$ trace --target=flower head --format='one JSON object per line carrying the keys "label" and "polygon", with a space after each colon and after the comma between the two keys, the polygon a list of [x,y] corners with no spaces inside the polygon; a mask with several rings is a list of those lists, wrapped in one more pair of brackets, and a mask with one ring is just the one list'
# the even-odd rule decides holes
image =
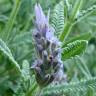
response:
{"label": "flower head", "polygon": [[47,19],[44,13],[43,12],[43,11],[39,3],[38,2],[35,6],[35,10],[36,22],[38,25],[42,27],[48,23],[47,20]]}
{"label": "flower head", "polygon": [[47,30],[48,32],[48,26],[49,28],[48,24],[48,22],[49,24],[48,19],[43,12],[43,11],[39,3],[38,2],[35,6],[35,13],[36,19],[35,23],[38,31],[42,33],[42,35],[46,35]]}
{"label": "flower head", "polygon": [[[63,65],[60,59],[61,59],[60,54],[61,54],[60,49],[58,45],[59,41],[54,35],[54,31],[53,31],[54,29],[53,28],[49,26],[49,16],[46,17],[39,3],[38,2],[35,6],[35,13],[36,19],[35,23],[36,27],[33,33],[34,34],[33,37],[34,35],[35,45],[36,51],[38,55],[36,56],[38,56],[34,63],[33,62],[32,68],[34,69],[35,73],[36,80],[39,85],[44,87],[45,86],[46,86],[52,82],[53,81],[58,79],[55,78],[59,78],[59,73],[62,73],[63,75],[63,67],[62,67]],[[61,79],[63,76],[60,77]]]}

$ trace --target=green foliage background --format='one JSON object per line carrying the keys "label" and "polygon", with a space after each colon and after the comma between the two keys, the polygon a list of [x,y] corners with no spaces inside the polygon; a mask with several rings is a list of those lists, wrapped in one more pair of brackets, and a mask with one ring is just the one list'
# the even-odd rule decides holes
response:
{"label": "green foliage background", "polygon": [[[50,8],[51,12],[50,13],[50,24],[54,27],[55,31],[55,35],[59,38],[61,33],[62,34],[66,34],[63,36],[66,37],[63,41],[61,36],[61,41],[63,42],[61,46],[64,51],[63,51],[62,55],[62,59],[64,63],[64,71],[67,76],[67,81],[57,85],[52,84],[41,90],[43,90],[41,95],[44,96],[96,96],[96,42],[96,0],[39,0],[40,3],[45,13],[47,14],[48,9]],[[33,39],[32,37],[32,33],[34,28],[33,21],[34,23],[34,6],[36,2],[36,0],[0,0],[0,96],[35,96],[39,89],[38,90],[37,86],[33,72],[30,68],[33,62],[36,58]],[[75,8],[78,12],[77,12],[76,16],[71,17],[72,15],[73,10],[76,2],[80,2],[78,1],[83,1],[82,6],[79,8],[81,9]],[[65,26],[68,22],[67,21],[71,22],[67,27]],[[68,34],[66,33],[68,30]],[[86,43],[88,40],[88,44]],[[85,50],[85,52],[82,51]]]}

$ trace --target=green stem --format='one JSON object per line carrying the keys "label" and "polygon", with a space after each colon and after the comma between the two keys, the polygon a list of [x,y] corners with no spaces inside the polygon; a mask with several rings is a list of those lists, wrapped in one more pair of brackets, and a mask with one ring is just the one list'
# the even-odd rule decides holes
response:
{"label": "green stem", "polygon": [[67,47],[67,44],[75,41],[76,40],[90,40],[91,37],[93,37],[91,32],[87,32],[89,33],[83,33],[85,34],[78,35],[70,39],[65,42],[63,42],[61,47],[64,48],[66,45]]}
{"label": "green stem", "polygon": [[78,60],[83,68],[86,72],[87,76],[88,79],[92,77],[92,76],[87,66],[84,62],[83,59],[82,59],[79,57],[77,57]]}
{"label": "green stem", "polygon": [[26,96],[34,96],[33,94],[34,90],[35,92],[38,87],[38,84],[36,83],[30,88],[29,89],[25,95]]}
{"label": "green stem", "polygon": [[39,87],[35,96],[41,96],[42,88]]}
{"label": "green stem", "polygon": [[79,10],[81,7],[83,0],[77,0],[73,8],[73,10],[70,17],[69,16],[69,20],[65,22],[64,27],[64,29],[62,33],[61,33],[59,38],[61,42],[62,41],[63,42],[68,36],[71,31],[73,25],[74,19],[75,19],[77,15]]}
{"label": "green stem", "polygon": [[26,25],[25,25],[23,30],[21,31],[24,32],[29,28],[27,27],[29,27],[31,22],[33,18],[33,16],[29,17],[26,23]]}
{"label": "green stem", "polygon": [[76,21],[74,21],[74,25],[82,20],[83,20],[94,12],[96,11],[96,5],[93,5],[93,6],[89,8],[86,10],[84,10],[85,12],[82,11],[82,16],[78,17]]}
{"label": "green stem", "polygon": [[76,2],[74,6],[70,17],[70,21],[74,21],[74,20],[76,17],[83,3],[83,0],[76,0]]}
{"label": "green stem", "polygon": [[[5,40],[5,39],[8,40],[12,32],[12,30],[14,23],[16,19],[17,14],[19,10],[21,2],[20,0],[16,0],[15,3],[15,5],[13,9],[9,18],[8,22],[6,24],[4,32],[3,30],[2,38]],[[5,37],[6,35],[6,39]]]}
{"label": "green stem", "polygon": [[72,27],[72,23],[68,21],[64,24],[64,29],[62,33],[60,35],[59,40],[63,42],[64,40],[65,39],[66,39],[70,32]]}

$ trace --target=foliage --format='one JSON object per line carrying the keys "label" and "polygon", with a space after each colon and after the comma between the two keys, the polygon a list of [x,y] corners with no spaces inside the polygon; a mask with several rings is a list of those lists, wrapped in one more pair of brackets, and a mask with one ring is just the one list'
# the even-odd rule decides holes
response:
{"label": "foliage", "polygon": [[61,83],[55,84],[53,81],[51,84],[44,88],[40,90],[40,89],[35,79],[34,72],[31,68],[31,67],[33,63],[36,58],[36,51],[34,45],[34,41],[32,35],[33,30],[34,32],[34,4],[37,2],[34,0],[0,0],[0,96],[33,96],[37,95],[41,93],[42,96],[90,96],[96,96],[96,64],[96,9],[96,0],[49,0],[43,1],[45,0],[39,0],[40,3],[43,8],[45,13],[49,8],[50,6],[50,24],[54,29],[54,33],[61,42],[60,41],[61,56],[64,66],[64,74],[67,75],[66,81]]}
{"label": "foliage", "polygon": [[[88,80],[83,80],[79,82],[76,82],[72,83],[72,82],[69,84],[63,84],[55,85],[55,88],[54,85],[52,86],[47,87],[49,88],[44,89],[44,94],[45,96],[49,96],[50,94],[54,94],[54,95],[55,96],[55,94],[58,94],[58,95],[61,94],[65,94],[65,96],[75,96],[75,95],[79,96],[83,95],[81,96],[89,96],[87,95],[91,96],[95,96],[95,93],[92,92],[95,92],[96,88],[95,82],[96,84],[96,78],[91,78]],[[91,92],[91,94],[87,94],[87,92]]]}

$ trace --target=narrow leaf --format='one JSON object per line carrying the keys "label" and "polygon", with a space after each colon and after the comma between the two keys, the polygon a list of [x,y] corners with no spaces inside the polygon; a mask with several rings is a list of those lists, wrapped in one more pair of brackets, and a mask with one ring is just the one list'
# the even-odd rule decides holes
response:
{"label": "narrow leaf", "polygon": [[[7,65],[8,64],[7,66],[13,68],[12,70],[15,70],[15,73],[20,75],[21,73],[21,72],[20,68],[18,64],[14,59],[12,55],[10,50],[4,42],[0,39],[0,54],[2,57],[1,53],[2,54],[10,61],[10,65],[8,61]],[[2,63],[4,63],[3,61]]]}
{"label": "narrow leaf", "polygon": [[[58,84],[58,85],[49,86],[43,90],[43,95],[42,96],[51,96],[52,95],[53,96],[53,94],[55,94],[54,96],[63,96],[63,95],[60,95],[61,93],[64,94],[65,96],[78,96],[78,95],[75,95],[77,93],[80,94],[82,92],[82,96],[86,96],[84,95],[88,89],[89,90],[90,88],[96,90],[96,77],[94,77],[86,80],[82,80],[78,82],[71,82],[71,83],[68,83],[66,84],[66,83],[65,84]],[[93,96],[93,95],[87,95],[87,96]],[[81,95],[79,95],[79,96],[81,96]],[[57,95],[58,94],[58,95]],[[74,94],[74,95],[73,94]]]}
{"label": "narrow leaf", "polygon": [[64,2],[62,0],[60,3],[56,5],[53,12],[52,21],[52,27],[55,29],[55,33],[58,37],[63,30],[64,24]]}
{"label": "narrow leaf", "polygon": [[86,40],[78,40],[76,41],[75,41],[71,43],[67,44],[67,45],[64,49],[63,47],[62,54],[62,60],[65,60],[80,54],[83,53],[86,48],[87,42]]}
{"label": "narrow leaf", "polygon": [[89,40],[92,36],[93,35],[89,32],[87,33],[85,33],[74,37],[66,41],[62,44],[62,48],[65,48],[63,47],[67,46],[67,44],[73,42],[77,40]]}

